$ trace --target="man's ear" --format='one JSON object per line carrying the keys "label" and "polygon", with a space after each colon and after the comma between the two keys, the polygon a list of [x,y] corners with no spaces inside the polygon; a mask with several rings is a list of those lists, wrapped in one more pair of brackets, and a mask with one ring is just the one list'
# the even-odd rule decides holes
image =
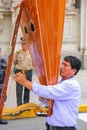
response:
{"label": "man's ear", "polygon": [[73,74],[75,75],[77,71],[76,69],[73,69]]}

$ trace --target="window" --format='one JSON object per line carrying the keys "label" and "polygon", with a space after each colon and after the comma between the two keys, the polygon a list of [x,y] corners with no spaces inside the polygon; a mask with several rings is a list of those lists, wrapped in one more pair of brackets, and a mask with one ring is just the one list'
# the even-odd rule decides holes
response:
{"label": "window", "polygon": [[66,9],[67,9],[80,8],[80,4],[81,0],[67,0],[66,3]]}

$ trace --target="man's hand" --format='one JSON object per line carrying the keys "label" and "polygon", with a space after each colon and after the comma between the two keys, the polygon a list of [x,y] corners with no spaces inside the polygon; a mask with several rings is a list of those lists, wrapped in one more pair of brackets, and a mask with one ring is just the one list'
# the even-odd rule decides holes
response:
{"label": "man's hand", "polygon": [[26,80],[27,82],[26,76],[24,72],[22,73],[23,72],[19,72],[14,75],[12,75],[13,80],[14,80],[20,84],[23,85],[25,85]]}
{"label": "man's hand", "polygon": [[20,72],[16,73],[16,74],[12,76],[13,80],[14,80],[20,84],[31,90],[32,90],[32,82],[27,80],[26,76],[24,72]]}

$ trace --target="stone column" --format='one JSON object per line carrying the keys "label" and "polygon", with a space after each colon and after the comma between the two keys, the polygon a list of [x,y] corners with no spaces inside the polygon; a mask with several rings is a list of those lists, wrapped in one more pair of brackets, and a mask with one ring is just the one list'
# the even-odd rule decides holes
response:
{"label": "stone column", "polygon": [[82,57],[83,61],[83,68],[86,69],[87,69],[87,0],[81,0],[81,35],[80,39],[81,37],[80,42],[81,40],[80,45],[80,52],[82,53],[83,59]]}

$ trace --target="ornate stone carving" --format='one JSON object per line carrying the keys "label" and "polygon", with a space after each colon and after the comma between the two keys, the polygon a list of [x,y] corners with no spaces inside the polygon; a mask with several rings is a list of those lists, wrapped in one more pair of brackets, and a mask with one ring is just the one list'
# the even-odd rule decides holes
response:
{"label": "ornate stone carving", "polygon": [[75,0],[66,0],[66,9],[70,9],[75,8]]}
{"label": "ornate stone carving", "polygon": [[5,6],[10,7],[11,1],[12,0],[1,0],[3,6]]}

